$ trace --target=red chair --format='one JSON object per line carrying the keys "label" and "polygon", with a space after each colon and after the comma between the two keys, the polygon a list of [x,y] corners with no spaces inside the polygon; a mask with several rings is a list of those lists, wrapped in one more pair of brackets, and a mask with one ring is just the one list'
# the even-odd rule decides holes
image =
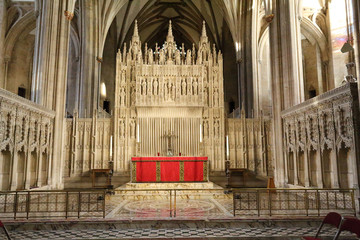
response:
{"label": "red chair", "polygon": [[6,235],[8,240],[11,240],[11,238],[6,228],[2,222],[1,220],[0,223],[0,229],[1,227],[4,231]]}
{"label": "red chair", "polygon": [[324,225],[324,224],[328,224],[333,226],[337,228],[341,225],[342,219],[341,215],[335,212],[331,212],[327,214],[327,215],[322,222],[315,236],[316,237],[303,237],[303,239],[308,240],[320,240],[320,238],[317,238],[320,233],[321,230]]}
{"label": "red chair", "polygon": [[359,239],[360,237],[360,220],[356,218],[345,218],[343,222],[334,239],[335,240],[337,239],[342,231],[348,231],[356,234]]}

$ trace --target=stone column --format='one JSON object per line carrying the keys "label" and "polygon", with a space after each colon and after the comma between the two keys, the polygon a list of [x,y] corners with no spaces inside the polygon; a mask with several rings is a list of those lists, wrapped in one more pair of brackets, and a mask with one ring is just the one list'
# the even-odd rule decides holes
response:
{"label": "stone column", "polygon": [[298,104],[304,101],[305,99],[304,85],[303,78],[302,51],[301,39],[300,26],[302,15],[302,0],[286,0],[289,9],[288,12],[288,18],[290,30],[290,42],[291,50],[290,54],[291,68],[290,69],[292,77],[289,82],[290,91],[294,92],[293,93],[292,105]]}
{"label": "stone column", "polygon": [[[354,25],[354,29],[355,33],[353,34],[354,42],[356,69],[357,76],[356,77],[359,81],[360,77],[360,2],[357,0],[352,0],[353,15],[354,19],[353,18]],[[359,92],[359,96],[360,94],[360,84],[358,84]],[[360,97],[359,100],[360,102]]]}
{"label": "stone column", "polygon": [[[353,34],[354,42],[356,70],[356,77],[358,80],[358,92],[360,97],[360,44],[360,2],[357,0],[352,0],[353,17],[354,27],[354,31],[355,33]],[[355,139],[355,143],[357,143],[355,146],[355,150],[357,155],[359,155],[360,154],[359,145],[360,139]],[[358,184],[357,187],[359,190],[360,174],[360,168],[358,165],[356,174],[357,176],[357,180]],[[360,193],[358,189],[357,194],[360,197]],[[355,138],[358,137],[356,136],[358,135],[354,134]],[[359,96],[359,100],[360,102],[360,98]]]}
{"label": "stone column", "polygon": [[239,107],[244,107],[245,109],[246,117],[252,117],[253,103],[253,89],[252,54],[252,32],[256,30],[251,23],[252,19],[252,15],[254,14],[252,9],[253,1],[245,0],[247,1],[241,1],[242,8],[241,9],[242,12],[238,24],[237,28],[239,28],[239,42],[236,42],[235,45],[237,53],[238,74],[239,98]]}
{"label": "stone column", "polygon": [[325,167],[323,165],[322,167],[321,154],[320,146],[316,152],[316,176],[317,186],[315,187],[322,188],[323,188],[323,173],[322,169]]}
{"label": "stone column", "polygon": [[[272,77],[271,81],[272,93],[272,107],[273,117],[272,122],[273,144],[274,148],[273,152],[275,161],[275,180],[277,187],[283,185],[285,174],[285,168],[283,150],[283,134],[281,113],[283,110],[300,103],[304,100],[303,84],[302,79],[302,72],[300,26],[300,16],[299,14],[301,6],[297,0],[274,0],[272,1],[265,1],[270,3],[267,6],[265,19],[270,23],[269,36],[270,34],[270,49],[271,71]],[[293,155],[296,158],[297,153]]]}
{"label": "stone column", "polygon": [[63,164],[62,150],[63,146],[63,133],[65,112],[66,92],[67,66],[69,38],[70,20],[72,19],[75,0],[56,0],[50,1],[44,0],[40,0],[35,2],[37,3],[36,9],[39,13],[37,20],[37,26],[34,56],[32,95],[32,100],[56,112],[54,127],[53,162],[49,164],[52,178],[48,181],[52,188],[63,188],[62,178]]}
{"label": "stone column", "polygon": [[5,65],[4,56],[4,46],[6,30],[7,20],[7,1],[5,0],[0,0],[0,74],[0,88],[5,88],[5,74],[2,73],[5,73],[5,69],[4,63]]}
{"label": "stone column", "polygon": [[99,69],[100,65],[97,61],[98,53],[99,46],[97,38],[97,34],[99,31],[99,26],[100,22],[99,17],[97,13],[98,7],[97,0],[80,0],[80,12],[81,23],[83,27],[81,30],[81,61],[80,84],[80,93],[82,97],[79,100],[79,117],[91,117],[92,114],[97,107],[97,99],[98,89],[97,84],[99,76]]}

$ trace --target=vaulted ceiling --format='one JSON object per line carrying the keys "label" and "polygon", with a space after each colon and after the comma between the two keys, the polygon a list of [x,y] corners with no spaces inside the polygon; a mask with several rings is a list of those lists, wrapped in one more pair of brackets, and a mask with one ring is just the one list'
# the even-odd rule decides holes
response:
{"label": "vaulted ceiling", "polygon": [[160,46],[165,40],[169,20],[172,20],[173,26],[173,31],[175,39],[178,44],[184,43],[186,48],[190,48],[194,42],[196,46],[199,40],[202,26],[202,21],[206,20],[207,32],[208,36],[211,42],[216,44],[219,49],[222,43],[222,32],[224,21],[223,13],[214,1],[208,0],[129,0],[118,13],[116,17],[116,22],[118,43],[118,47],[122,47],[123,43],[129,41],[133,32],[134,22],[136,18],[138,22],[140,36],[143,43],[147,42],[149,47],[154,47],[157,42]]}

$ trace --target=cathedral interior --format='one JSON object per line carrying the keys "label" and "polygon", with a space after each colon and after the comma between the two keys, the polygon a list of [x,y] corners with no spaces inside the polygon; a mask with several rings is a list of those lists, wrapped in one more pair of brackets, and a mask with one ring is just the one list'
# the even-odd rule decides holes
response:
{"label": "cathedral interior", "polygon": [[[360,207],[360,116],[358,79],[360,74],[360,2],[355,0],[0,0],[0,220],[7,224],[13,239],[73,238],[63,232],[67,229],[73,234],[82,229],[77,238],[111,239],[192,237],[196,238],[237,237],[276,239],[299,239],[307,234],[314,235],[324,216],[330,212],[337,212],[345,216],[358,216]],[[328,228],[326,237],[330,237],[342,231]],[[52,220],[51,227],[42,224],[56,217],[62,223]],[[157,231],[152,235],[144,230],[153,228],[155,222]],[[35,218],[41,220],[37,230],[32,224]],[[69,226],[68,218],[77,220],[76,226]],[[175,219],[182,219],[184,225],[179,225]],[[89,226],[82,219],[94,221]],[[293,226],[309,231],[296,231]],[[114,221],[112,233],[109,221]],[[170,231],[162,235],[159,230]]]}

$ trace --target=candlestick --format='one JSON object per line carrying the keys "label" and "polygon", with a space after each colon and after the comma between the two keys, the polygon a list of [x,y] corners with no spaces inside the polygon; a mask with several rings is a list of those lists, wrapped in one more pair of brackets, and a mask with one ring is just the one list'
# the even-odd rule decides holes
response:
{"label": "candlestick", "polygon": [[202,124],[200,124],[200,142],[202,142]]}
{"label": "candlestick", "polygon": [[227,134],[226,139],[226,159],[229,160],[229,137]]}
{"label": "candlestick", "polygon": [[113,148],[112,150],[113,144],[113,137],[111,134],[110,139],[110,158],[112,158],[112,157],[113,151],[112,153]]}
{"label": "candlestick", "polygon": [[137,142],[140,142],[140,135],[139,128],[139,124],[137,124]]}

